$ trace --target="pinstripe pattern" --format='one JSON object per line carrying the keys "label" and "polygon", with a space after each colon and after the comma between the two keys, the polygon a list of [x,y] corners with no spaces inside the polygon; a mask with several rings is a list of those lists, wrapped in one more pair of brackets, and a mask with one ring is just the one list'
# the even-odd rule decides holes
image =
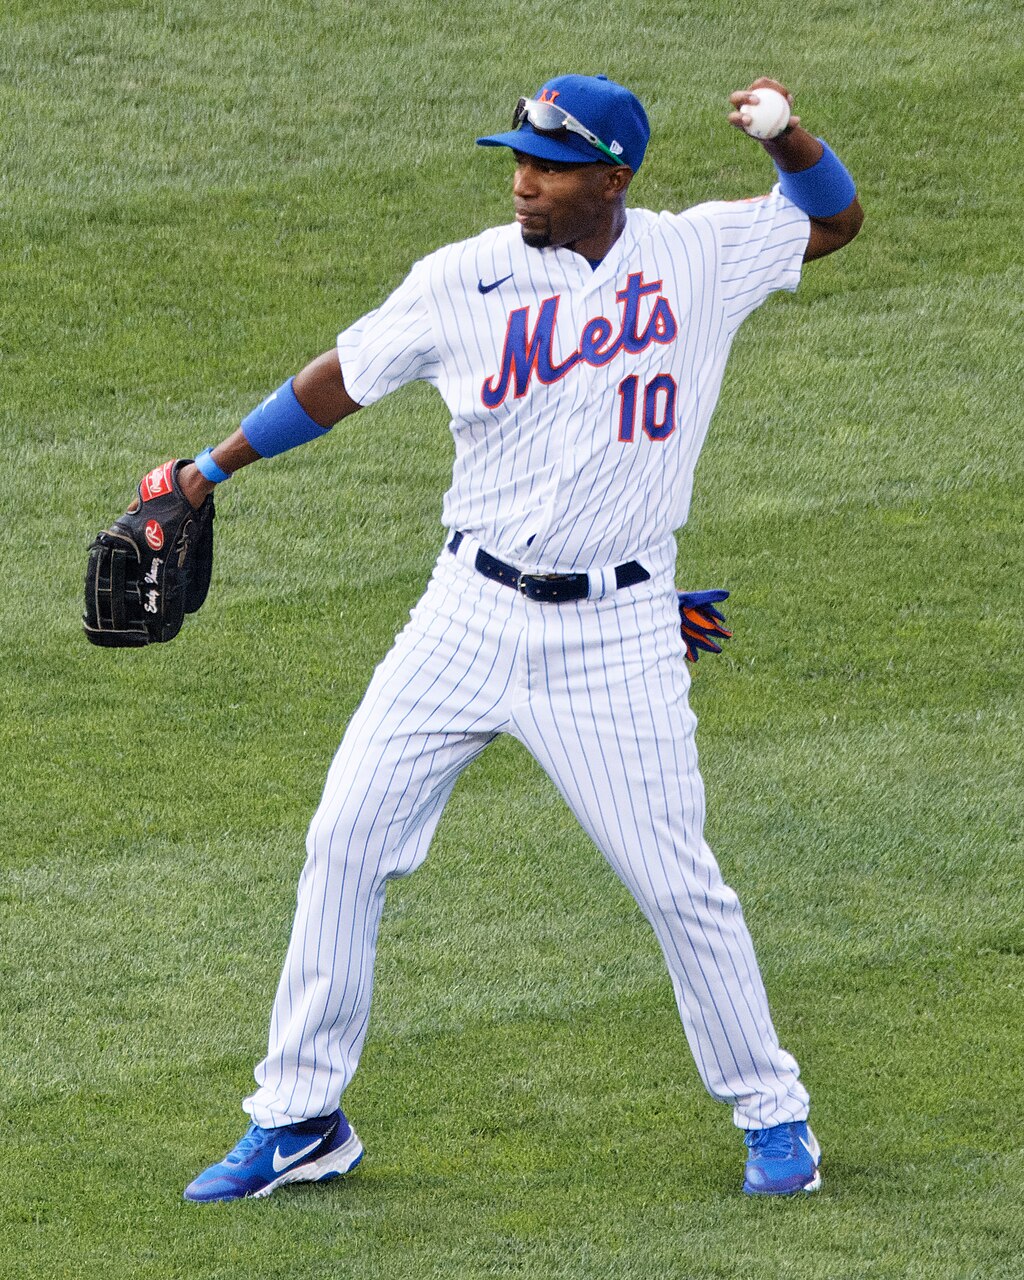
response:
{"label": "pinstripe pattern", "polygon": [[536,604],[486,579],[444,551],[424,598],[373,679],[329,771],[322,801],[311,823],[293,932],[273,1011],[268,1055],[256,1071],[258,1090],[245,1104],[256,1123],[273,1126],[333,1110],[354,1073],[367,1028],[375,947],[387,881],[420,865],[458,773],[500,732],[518,737],[541,764],[650,921],[666,958],[684,1029],[703,1081],[713,1097],[733,1102],[735,1123],[747,1129],[807,1116],[807,1101],[794,1060],[777,1044],[750,939],[735,894],[723,881],[703,835],[704,803],[675,597],[670,579],[564,606]]}
{"label": "pinstripe pattern", "polygon": [[688,678],[679,641],[675,592],[646,584],[633,591],[613,594],[597,605],[544,611],[536,604],[527,651],[531,674],[530,697],[511,727],[552,778],[581,823],[640,906],[653,928],[668,963],[679,1012],[701,1077],[713,1097],[734,1102],[734,1119],[742,1128],[763,1127],[806,1115],[807,1101],[794,1060],[779,1048],[750,940],[735,893],[723,881],[712,853],[703,838],[704,798],[694,739],[696,720],[687,703]]}
{"label": "pinstripe pattern", "polygon": [[[375,951],[387,882],[420,865],[458,774],[498,733],[512,733],[533,753],[644,912],[664,953],[685,1032],[704,1085],[715,1098],[731,1102],[737,1125],[759,1129],[807,1117],[808,1100],[794,1059],[779,1046],[743,914],[703,837],[705,806],[673,580],[676,531],[687,517],[694,472],[737,326],[773,289],[797,287],[809,220],[777,191],[753,202],[705,204],[680,215],[629,210],[624,232],[596,270],[569,249],[528,250],[517,226],[498,228],[424,258],[386,302],[338,336],[340,361],[350,395],[366,405],[414,378],[436,385],[451,411],[457,458],[443,513],[448,527],[465,532],[459,557],[443,551],[427,591],[374,677],[330,768],[322,799],[310,826],[293,930],[272,1014],[268,1050],[245,1108],[260,1126],[273,1127],[333,1111],[356,1068],[368,1025]],[[595,588],[587,601],[539,605],[475,572],[469,552],[478,544],[499,558],[535,572],[589,572]],[[611,567],[637,558],[651,572],[649,582],[616,591]]]}
{"label": "pinstripe pattern", "polygon": [[[625,230],[596,271],[570,249],[529,250],[515,224],[486,231],[472,240],[445,247],[421,260],[383,306],[338,336],[339,355],[348,391],[365,405],[415,377],[437,386],[449,409],[456,448],[453,482],[444,500],[444,524],[474,534],[495,556],[541,572],[569,572],[622,562],[642,551],[657,569],[668,568],[675,555],[673,533],[686,522],[696,462],[714,409],[733,337],[740,323],[772,290],[796,288],[809,226],[807,217],[777,191],[753,201],[707,203],[677,215],[630,209]],[[603,367],[579,362],[565,377],[546,385],[534,376],[524,397],[510,393],[498,408],[488,408],[481,399],[482,382],[499,371],[509,315],[525,307],[532,326],[545,299],[559,298],[552,352],[556,364],[570,357],[588,320],[603,315],[617,328],[623,310],[615,295],[636,271],[646,283],[659,280],[679,327],[676,341],[632,354],[623,351]],[[619,383],[636,374],[641,388],[652,378],[666,373],[677,383],[676,430],[664,441],[651,441],[640,429],[629,447],[618,441]],[[640,306],[640,325],[649,318],[655,299],[646,296]],[[482,296],[477,285],[512,277]]]}

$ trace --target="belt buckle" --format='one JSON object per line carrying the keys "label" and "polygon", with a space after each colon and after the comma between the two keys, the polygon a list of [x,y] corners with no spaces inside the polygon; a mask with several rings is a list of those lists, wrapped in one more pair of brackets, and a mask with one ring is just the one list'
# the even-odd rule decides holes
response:
{"label": "belt buckle", "polygon": [[518,589],[522,594],[528,598],[527,579],[537,582],[557,582],[565,579],[567,575],[556,573],[551,573],[541,574],[521,572],[517,584]]}

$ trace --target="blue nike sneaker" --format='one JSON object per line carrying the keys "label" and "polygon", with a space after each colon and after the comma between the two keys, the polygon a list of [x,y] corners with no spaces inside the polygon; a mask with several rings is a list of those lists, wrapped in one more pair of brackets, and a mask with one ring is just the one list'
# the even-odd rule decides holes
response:
{"label": "blue nike sneaker", "polygon": [[817,1191],[821,1184],[820,1159],[821,1153],[819,1144],[805,1121],[801,1121],[759,1130],[747,1130],[744,1141],[750,1153],[746,1163],[743,1190],[747,1195],[789,1195]]}
{"label": "blue nike sneaker", "polygon": [[252,1123],[238,1144],[223,1159],[197,1176],[183,1192],[186,1199],[199,1202],[222,1201],[266,1196],[285,1183],[330,1180],[348,1172],[358,1164],[364,1153],[362,1144],[340,1109],[327,1116],[305,1120],[284,1127],[262,1128]]}

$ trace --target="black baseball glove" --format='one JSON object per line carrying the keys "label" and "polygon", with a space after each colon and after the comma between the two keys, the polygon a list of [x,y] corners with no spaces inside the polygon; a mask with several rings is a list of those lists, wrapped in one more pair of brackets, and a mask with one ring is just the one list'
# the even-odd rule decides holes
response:
{"label": "black baseball glove", "polygon": [[724,628],[725,618],[714,606],[728,598],[729,592],[723,588],[699,592],[677,592],[679,604],[682,636],[686,646],[686,657],[692,663],[697,662],[701,651],[720,653],[722,648],[715,640],[731,638],[732,632]]}
{"label": "black baseball glove", "polygon": [[185,614],[197,611],[206,599],[212,571],[214,502],[209,495],[197,511],[179,488],[178,473],[189,460],[170,460],[148,473],[139,484],[136,497],[128,511],[107,530],[100,532],[90,546],[85,583],[84,631],[90,643],[112,647],[137,647],[173,639],[181,628]]}

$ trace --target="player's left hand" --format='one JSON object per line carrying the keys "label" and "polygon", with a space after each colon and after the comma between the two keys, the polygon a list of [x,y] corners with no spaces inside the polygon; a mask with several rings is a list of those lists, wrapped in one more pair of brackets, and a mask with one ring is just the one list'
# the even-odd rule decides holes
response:
{"label": "player's left hand", "polygon": [[[743,105],[749,103],[759,88],[768,88],[776,90],[788,100],[792,109],[793,103],[793,95],[782,83],[766,77],[761,77],[754,81],[748,88],[731,93],[729,99],[733,109],[728,116],[728,122],[735,127],[745,132],[740,109]],[[800,116],[791,114],[787,128],[794,128],[800,126]]]}
{"label": "player's left hand", "polygon": [[198,611],[206,597],[212,572],[214,500],[208,495],[197,509],[181,488],[179,474],[192,460],[171,460],[152,470],[140,482],[133,505],[110,528],[99,533],[90,546],[85,583],[84,631],[90,643],[110,647],[138,647],[171,640],[180,630],[185,614]]}
{"label": "player's left hand", "polygon": [[713,606],[728,598],[730,593],[724,588],[697,592],[677,592],[680,612],[682,637],[686,646],[686,657],[692,664],[698,661],[701,650],[712,653],[721,653],[721,647],[715,640],[731,638],[732,632],[724,627],[725,617]]}

